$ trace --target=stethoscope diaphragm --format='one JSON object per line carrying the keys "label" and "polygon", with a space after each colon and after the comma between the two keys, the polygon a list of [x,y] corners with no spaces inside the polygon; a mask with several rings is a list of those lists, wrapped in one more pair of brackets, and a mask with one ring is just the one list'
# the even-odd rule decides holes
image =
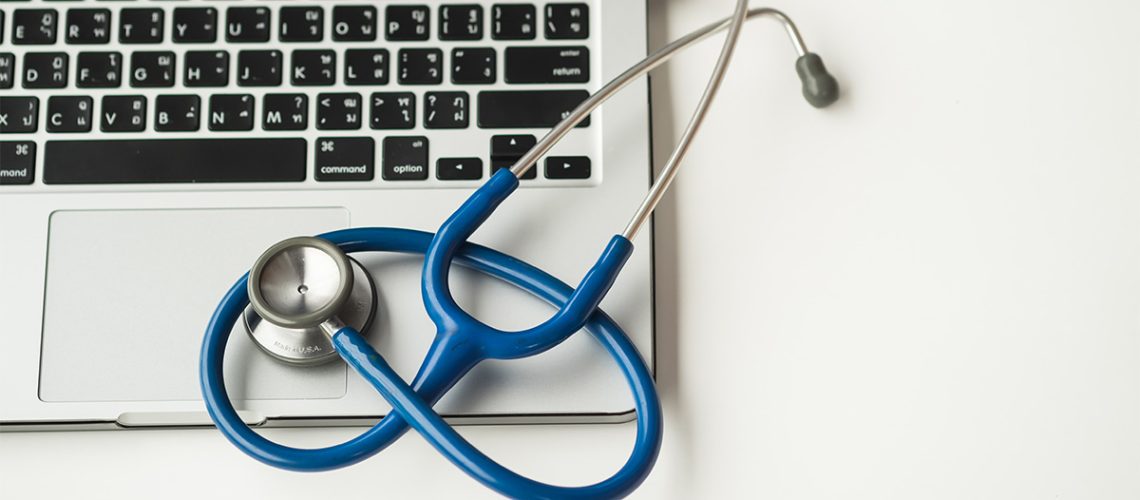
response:
{"label": "stethoscope diaphragm", "polygon": [[[335,318],[361,332],[367,332],[376,314],[377,304],[375,285],[369,273],[358,261],[347,256],[332,244],[317,238],[301,237],[284,241],[266,251],[250,271],[250,303],[243,312],[243,325],[256,346],[274,358],[295,365],[317,365],[339,358],[328,333],[320,326],[327,318]],[[351,272],[351,276],[342,276],[341,269]],[[272,315],[267,319],[259,310]]]}

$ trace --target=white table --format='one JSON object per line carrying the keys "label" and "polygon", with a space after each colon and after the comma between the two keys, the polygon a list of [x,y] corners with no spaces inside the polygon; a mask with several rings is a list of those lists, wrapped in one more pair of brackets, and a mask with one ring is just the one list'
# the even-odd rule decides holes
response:
{"label": "white table", "polygon": [[[681,498],[1140,498],[1140,56],[1140,3],[1126,1],[786,1],[779,5],[799,22],[809,44],[843,82],[845,98],[830,111],[814,111],[799,99],[790,51],[780,31],[762,21],[747,32],[723,94],[675,189],[657,217],[660,383],[667,416],[666,442],[658,466],[638,496]],[[0,496],[7,498],[221,498],[379,498],[491,496],[412,435],[369,462],[331,474],[301,475],[270,469],[243,456],[212,429],[167,431],[19,433],[0,434]],[[580,484],[607,475],[623,461],[632,441],[632,425],[465,427],[461,432],[516,469],[549,481]],[[699,93],[719,42],[711,42],[654,75],[653,85],[656,155],[662,163]],[[653,47],[730,10],[730,0],[654,0],[651,26]],[[343,440],[360,429],[270,430],[271,436],[303,446]]]}

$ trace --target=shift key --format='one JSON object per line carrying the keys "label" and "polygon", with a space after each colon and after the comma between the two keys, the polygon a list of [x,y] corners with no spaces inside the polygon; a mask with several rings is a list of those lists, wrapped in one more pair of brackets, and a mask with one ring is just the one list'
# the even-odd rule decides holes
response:
{"label": "shift key", "polygon": [[[550,128],[567,116],[580,104],[590,96],[586,90],[534,90],[532,91],[483,91],[478,93],[478,125],[482,128]],[[591,119],[587,116],[577,127],[588,127]]]}

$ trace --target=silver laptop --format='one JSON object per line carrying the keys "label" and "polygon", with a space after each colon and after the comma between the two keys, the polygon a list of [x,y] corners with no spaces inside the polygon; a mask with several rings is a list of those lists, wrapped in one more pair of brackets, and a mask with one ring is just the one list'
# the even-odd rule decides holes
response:
{"label": "silver laptop", "polygon": [[[496,169],[508,166],[567,111],[646,52],[646,6],[643,0],[517,2],[416,0],[412,2],[262,0],[219,2],[0,2],[0,317],[5,355],[0,365],[0,430],[209,425],[198,387],[198,356],[204,328],[219,298],[267,246],[283,238],[359,226],[391,226],[432,230]],[[647,189],[650,180],[648,86],[642,82],[609,103],[536,165],[523,187],[472,240],[524,258],[567,282],[576,283],[612,235],[619,232]],[[618,370],[591,336],[582,333],[543,355],[520,361],[483,363],[436,406],[441,413],[460,423],[614,421],[631,418],[632,403]],[[390,408],[339,360],[310,368],[281,363],[256,348],[242,325],[236,325],[226,352],[226,383],[241,415],[252,425],[326,425],[374,423]],[[420,302],[418,255],[358,254],[377,282],[377,313],[366,336],[403,376],[412,378],[435,332]],[[635,255],[603,305],[653,362],[652,232],[643,232]],[[493,326],[521,330],[551,315],[551,308],[503,283],[458,270],[452,280],[460,305]]]}

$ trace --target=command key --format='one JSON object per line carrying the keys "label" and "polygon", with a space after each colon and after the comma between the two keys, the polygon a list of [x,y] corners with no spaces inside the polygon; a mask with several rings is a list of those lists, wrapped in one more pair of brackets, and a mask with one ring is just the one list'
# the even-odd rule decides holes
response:
{"label": "command key", "polygon": [[373,181],[375,165],[374,140],[368,137],[323,137],[317,139],[315,150],[315,179],[319,181]]}
{"label": "command key", "polygon": [[30,184],[34,181],[35,173],[35,164],[36,144],[31,141],[2,141],[0,145],[0,185],[11,185]]}

